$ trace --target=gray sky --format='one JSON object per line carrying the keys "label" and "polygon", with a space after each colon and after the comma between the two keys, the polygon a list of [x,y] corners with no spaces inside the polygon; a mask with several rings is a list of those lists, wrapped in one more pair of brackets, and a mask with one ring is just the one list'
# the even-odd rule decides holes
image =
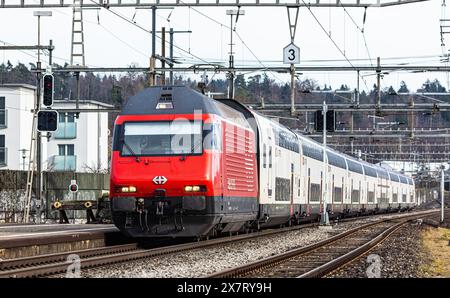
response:
{"label": "gray sky", "polygon": [[[378,55],[382,58],[397,57],[424,57],[416,58],[389,60],[389,64],[405,62],[413,64],[439,64],[439,57],[441,53],[439,20],[441,16],[441,0],[433,0],[425,2],[382,8],[368,8],[365,29],[365,34],[371,57],[374,64]],[[89,66],[126,66],[132,63],[148,67],[148,58],[151,52],[151,38],[150,34],[130,24],[104,9],[98,11],[94,10],[84,10],[86,62]],[[176,30],[192,30],[193,34],[175,34],[176,45],[209,62],[223,62],[226,66],[228,59],[229,29],[219,24],[229,25],[230,19],[225,12],[227,8],[194,8],[216,20],[215,22],[201,15],[192,9],[178,7],[173,10],[157,10],[157,27],[172,27]],[[282,50],[290,41],[286,8],[243,8],[247,14],[239,18],[236,29],[242,39],[264,65],[282,65]],[[301,8],[295,42],[301,49],[301,63],[297,67],[320,64],[310,60],[343,60],[332,64],[350,66],[332,43],[306,8]],[[341,8],[312,8],[312,11],[327,31],[331,31],[332,38],[345,53],[349,59],[369,59],[362,35],[345,11]],[[33,9],[0,9],[0,40],[11,44],[26,45],[37,43],[37,18],[33,16]],[[72,12],[70,8],[52,9],[54,16],[41,19],[42,28],[41,39],[46,43],[52,38],[56,47],[54,52],[55,62],[62,64],[70,58],[70,51]],[[447,77],[441,73],[415,73],[395,72],[386,76],[382,81],[383,87],[393,86],[397,89],[403,79],[411,89],[416,89],[428,78],[437,78],[447,87]],[[338,84],[345,83],[352,87],[356,87],[356,73],[305,73],[304,76],[316,79],[321,85],[326,84],[338,88]],[[151,30],[151,11],[131,8],[126,9],[112,8],[130,20],[136,12],[134,21],[146,29]],[[243,66],[260,66],[255,58],[236,36],[236,64]],[[8,52],[0,51],[0,62],[12,61],[35,62],[35,58],[20,52]],[[362,27],[364,8],[346,8],[359,27]],[[175,55],[186,59],[187,63],[203,63],[183,52],[176,49]],[[288,81],[288,76],[283,74],[273,74],[270,76],[278,81]],[[375,82],[375,76],[366,76],[366,82],[370,89]],[[366,64],[370,65],[369,61],[354,61],[353,64]],[[160,53],[161,43],[157,38],[157,53]],[[224,74],[218,74],[215,78],[224,78]],[[450,47],[450,33],[446,40]],[[365,84],[361,81],[361,88],[365,90]],[[171,12],[170,23],[166,19]],[[450,17],[450,6],[446,11]],[[33,51],[28,54],[37,55]]]}

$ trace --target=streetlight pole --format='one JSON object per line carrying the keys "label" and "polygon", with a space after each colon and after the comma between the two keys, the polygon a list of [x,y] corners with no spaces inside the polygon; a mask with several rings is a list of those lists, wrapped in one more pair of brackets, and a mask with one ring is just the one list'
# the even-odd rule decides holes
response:
{"label": "streetlight pole", "polygon": [[[41,213],[40,211],[42,192],[42,165],[41,158],[42,160],[41,147],[41,134],[38,130],[36,137],[36,183],[36,205],[39,206],[38,215],[38,221],[40,224],[40,217]],[[41,72],[40,49],[40,16],[52,16],[52,11],[34,11],[33,15],[38,17],[38,56],[37,67],[38,71],[36,75],[36,81],[37,85],[36,94],[36,111],[40,111],[41,91]],[[27,217],[24,222],[28,222],[28,215]]]}
{"label": "streetlight pole", "polygon": [[52,12],[50,11],[35,11],[34,10],[33,15],[38,17],[38,64],[40,61],[40,20],[41,16],[52,16]]}
{"label": "streetlight pole", "polygon": [[323,180],[322,201],[323,210],[322,211],[321,221],[322,225],[326,225],[327,226],[329,225],[329,221],[327,209],[327,190],[328,186],[327,179],[327,170],[328,166],[326,150],[326,131],[327,133],[326,123],[327,105],[325,99],[323,102],[323,172],[322,176]]}

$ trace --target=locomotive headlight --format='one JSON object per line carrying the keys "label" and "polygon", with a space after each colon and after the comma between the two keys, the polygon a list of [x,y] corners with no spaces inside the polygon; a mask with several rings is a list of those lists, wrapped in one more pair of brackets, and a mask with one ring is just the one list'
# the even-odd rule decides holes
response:
{"label": "locomotive headlight", "polygon": [[185,192],[204,192],[206,191],[206,187],[205,186],[201,186],[195,185],[193,186],[185,186],[184,188]]}
{"label": "locomotive headlight", "polygon": [[124,186],[126,187],[121,187],[120,190],[122,193],[134,192],[138,191],[137,190],[135,186]]}

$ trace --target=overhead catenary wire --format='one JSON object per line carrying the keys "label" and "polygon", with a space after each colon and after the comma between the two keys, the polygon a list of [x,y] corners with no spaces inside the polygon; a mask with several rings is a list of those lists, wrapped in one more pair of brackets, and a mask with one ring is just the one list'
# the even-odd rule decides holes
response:
{"label": "overhead catenary wire", "polygon": [[[332,37],[328,34],[326,30],[322,24],[318,19],[311,9],[310,5],[306,5],[308,4],[303,0],[301,0],[305,5],[315,20],[323,31],[338,50],[343,56],[347,62],[351,65],[351,67],[356,69],[356,68],[339,46],[337,44]],[[362,75],[360,73],[359,75],[362,80],[363,80],[364,84],[365,85],[368,92],[370,92],[370,88],[368,86],[366,81]]]}
{"label": "overhead catenary wire", "polygon": [[[225,27],[226,28],[232,30],[236,33],[236,35],[244,46],[252,55],[258,62],[260,65],[267,69],[267,66],[262,63],[262,62],[250,48],[236,30],[236,26],[233,28],[214,19],[195,8],[191,7],[189,7],[189,9],[194,11],[204,17],[217,24],[221,26],[221,28]],[[273,73],[269,72],[274,78],[281,82],[285,82],[286,81],[282,80]],[[178,1],[185,4],[182,0],[181,0]],[[263,70],[260,71],[264,71],[264,68]]]}
{"label": "overhead catenary wire", "polygon": [[[90,0],[91,2],[95,4],[99,7],[103,8],[132,25],[150,34],[152,34],[153,33],[149,30],[143,27],[136,22],[129,20],[127,17],[123,16],[110,8],[107,8],[96,2],[92,0]],[[205,63],[206,64],[211,65],[213,64],[209,62],[192,53],[173,43],[173,47],[174,47],[187,54]],[[161,36],[155,35],[158,39],[162,40]],[[165,42],[169,44],[169,40]]]}

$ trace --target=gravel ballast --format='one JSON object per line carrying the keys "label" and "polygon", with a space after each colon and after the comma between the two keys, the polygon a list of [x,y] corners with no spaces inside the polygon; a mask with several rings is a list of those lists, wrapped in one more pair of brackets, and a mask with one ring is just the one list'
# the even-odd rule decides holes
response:
{"label": "gravel ballast", "polygon": [[270,236],[266,236],[227,244],[217,247],[213,247],[198,249],[191,251],[183,252],[118,264],[92,269],[86,269],[82,270],[81,276],[90,278],[101,277],[153,277],[157,278],[164,277],[203,277],[215,272],[234,267],[284,252],[288,250],[308,245],[323,240],[367,222],[378,220],[386,216],[374,216],[374,217],[362,219],[355,221],[342,223],[334,225],[332,229],[323,229],[315,227],[302,229]]}
{"label": "gravel ballast", "polygon": [[423,252],[421,242],[421,232],[424,227],[416,223],[411,223],[402,227],[370,251],[354,261],[329,274],[325,277],[365,278],[369,277],[384,278],[407,278],[422,277],[420,267],[425,258]]}

